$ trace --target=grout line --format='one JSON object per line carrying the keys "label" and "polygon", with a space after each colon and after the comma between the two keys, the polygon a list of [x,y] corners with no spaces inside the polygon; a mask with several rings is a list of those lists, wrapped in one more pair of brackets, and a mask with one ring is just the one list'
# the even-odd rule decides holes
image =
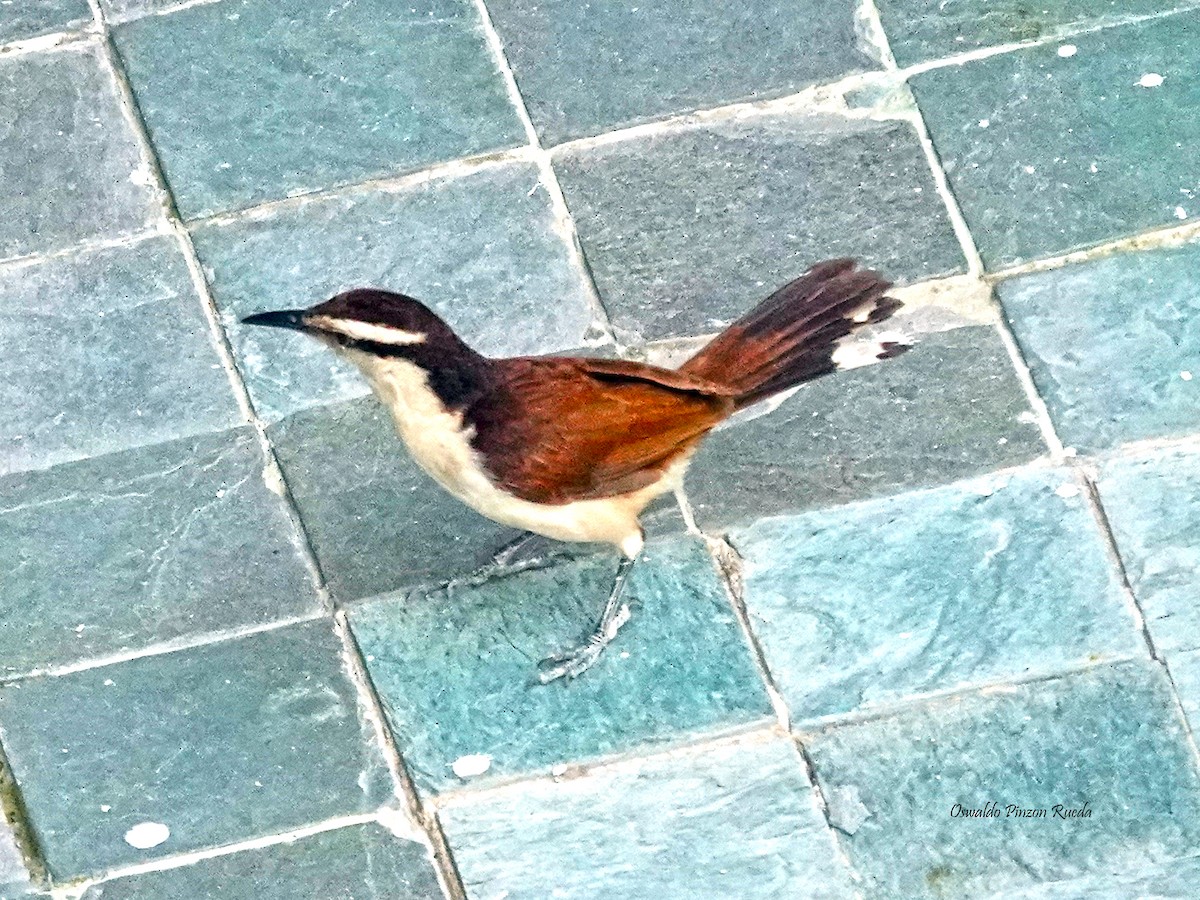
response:
{"label": "grout line", "polygon": [[79,29],[54,32],[26,39],[14,41],[0,45],[0,62],[27,55],[65,50],[78,50],[84,45],[89,44],[97,35],[94,17],[93,22],[83,23]]}
{"label": "grout line", "polygon": [[4,747],[0,743],[0,827],[7,823],[18,854],[31,883],[44,888],[49,882],[49,875],[37,837],[30,825],[20,788],[8,760]]}
{"label": "grout line", "polygon": [[323,609],[311,613],[250,625],[212,631],[155,644],[134,650],[95,657],[58,666],[49,666],[18,673],[7,673],[0,675],[0,686],[37,678],[60,677],[93,670],[131,661],[176,653],[240,639],[322,619],[328,614]]}
{"label": "grout line", "polygon": [[115,248],[132,247],[149,240],[169,235],[171,231],[167,222],[162,221],[148,228],[116,237],[97,239],[85,239],[51,251],[28,254],[0,259],[0,271],[5,273],[54,261]]}
{"label": "grout line", "polygon": [[555,230],[568,249],[569,254],[584,284],[593,315],[593,329],[602,335],[602,343],[617,343],[609,314],[603,303],[588,263],[563,191],[551,163],[551,155],[543,147],[504,49],[502,40],[495,26],[484,0],[472,0],[479,16],[481,27],[497,68],[504,81],[509,98],[524,128],[528,143],[526,151],[538,165],[540,183],[549,196],[555,217]]}

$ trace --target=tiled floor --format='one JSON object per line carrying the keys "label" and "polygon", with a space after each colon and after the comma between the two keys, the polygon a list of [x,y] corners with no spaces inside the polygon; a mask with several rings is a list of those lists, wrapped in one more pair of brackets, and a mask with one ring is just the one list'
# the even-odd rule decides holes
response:
{"label": "tiled floor", "polygon": [[[190,0],[3,0],[0,9],[0,804],[0,898],[695,898],[1195,898],[1200,861],[1200,770],[1190,724],[1200,725],[1200,215],[1199,3],[876,0],[579,3],[568,0]],[[570,684],[534,684],[535,663],[588,630],[616,561],[608,554],[555,548],[539,565],[450,586],[512,535],[449,499],[416,469],[358,376],[305,338],[239,327],[247,312],[312,304],[349,285],[378,284],[425,298],[480,350],[503,355],[571,350],[670,360],[819,258],[853,254],[893,276],[907,305],[897,324],[919,342],[904,358],[818,380],[771,411],[719,430],[696,457],[682,500],[647,515],[651,541],[628,586],[633,616],[595,669]]]}

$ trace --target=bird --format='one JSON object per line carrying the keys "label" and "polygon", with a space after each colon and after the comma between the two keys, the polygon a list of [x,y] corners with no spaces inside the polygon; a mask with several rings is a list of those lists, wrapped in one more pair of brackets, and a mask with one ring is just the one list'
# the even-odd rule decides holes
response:
{"label": "bird", "polygon": [[241,319],[244,324],[296,330],[319,340],[358,368],[391,415],[399,435],[417,465],[451,495],[494,522],[560,541],[611,543],[621,554],[614,581],[595,627],[581,644],[541,661],[537,678],[543,683],[577,677],[594,664],[623,621],[620,596],[646,538],[638,516],[654,499],[679,487],[688,464],[705,435],[734,414],[826,374],[898,356],[911,343],[898,334],[882,334],[870,341],[854,338],[856,329],[888,320],[903,304],[887,294],[892,283],[850,258],[817,263],[735,321],[675,370],[628,360],[555,355],[492,358],[475,351],[427,305],[409,296],[378,288],[352,288],[309,308],[257,312]]}

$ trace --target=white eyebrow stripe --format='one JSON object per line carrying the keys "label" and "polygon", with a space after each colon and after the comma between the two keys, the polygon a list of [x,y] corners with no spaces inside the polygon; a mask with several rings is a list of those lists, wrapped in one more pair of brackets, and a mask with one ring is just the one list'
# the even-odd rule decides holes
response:
{"label": "white eyebrow stripe", "polygon": [[388,326],[326,316],[315,316],[307,319],[307,324],[318,329],[336,332],[355,340],[360,340],[389,345],[410,345],[424,342],[427,338],[424,334],[412,332]]}

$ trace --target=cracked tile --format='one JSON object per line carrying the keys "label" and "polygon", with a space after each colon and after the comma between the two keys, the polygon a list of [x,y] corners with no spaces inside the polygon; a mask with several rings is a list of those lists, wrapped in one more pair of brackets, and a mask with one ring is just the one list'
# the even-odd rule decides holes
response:
{"label": "cracked tile", "polygon": [[786,518],[766,519],[730,534],[743,560],[745,602],[768,665],[796,721],[903,702],[907,697],[989,681],[1064,670],[1101,657],[1145,656],[1146,650],[1081,489],[1067,470],[1032,470]]}
{"label": "cracked tile", "polygon": [[5,185],[5,213],[0,219],[0,259],[60,249],[85,239],[112,238],[140,231],[161,220],[163,212],[133,133],[122,112],[115,85],[96,44],[87,42],[48,52],[0,58],[0,184]]}
{"label": "cracked tile", "polygon": [[370,727],[360,720],[356,690],[342,668],[342,648],[328,621],[316,621],[237,639],[53,677],[29,679],[0,686],[0,733],[36,839],[54,878],[62,880],[184,852],[278,833],[337,816],[372,811],[390,795],[390,780]]}
{"label": "cracked tile", "polygon": [[452,765],[462,757],[484,754],[491,758],[484,780],[547,770],[553,765],[679,741],[689,734],[720,731],[771,717],[771,707],[751,655],[705,547],[691,537],[650,542],[645,557],[633,570],[624,596],[632,608],[632,618],[593,668],[576,680],[544,686],[536,683],[537,661],[584,639],[598,617],[616,568],[616,553],[589,557],[468,586],[381,599],[351,609],[351,626],[413,777],[427,791],[441,791],[463,784]]}
{"label": "cracked tile", "polygon": [[243,419],[177,243],[163,236],[125,247],[93,251],[0,270],[0,345],[4,345],[10,374],[0,384],[0,405],[7,411],[0,428],[0,474],[48,466],[235,425]]}
{"label": "cracked tile", "polygon": [[88,889],[81,900],[160,900],[164,898],[252,897],[256,900],[374,900],[385,897],[391,900],[428,900],[443,897],[428,849],[415,841],[399,838],[374,823],[341,828],[263,848],[247,850],[200,861],[187,866],[107,881]]}
{"label": "cracked tile", "polygon": [[338,361],[328,349],[305,336],[239,325],[237,317],[266,309],[306,307],[351,287],[375,286],[406,293],[427,302],[480,352],[498,355],[539,354],[579,346],[589,329],[592,313],[586,282],[559,231],[552,205],[534,166],[522,163],[488,168],[468,176],[437,180],[405,189],[324,199],[225,225],[203,225],[193,230],[196,249],[205,267],[240,366],[259,413],[271,421],[309,405],[350,399],[368,393],[366,384],[354,368]]}
{"label": "cracked tile", "polygon": [[848,900],[857,894],[814,801],[799,756],[787,740],[764,743],[737,742],[625,764],[558,781],[528,782],[479,797],[462,796],[441,807],[438,814],[471,900],[616,897],[629,898],[736,897],[743,900],[801,896],[810,900]]}
{"label": "cracked tile", "polygon": [[493,0],[487,4],[533,121],[544,143],[553,144],[691,110],[789,95],[814,82],[831,81],[852,72],[878,68],[856,38],[854,3],[847,0],[792,2],[757,0],[730,5],[684,0],[639,4],[582,4],[564,0]]}
{"label": "cracked tile", "polygon": [[411,171],[432,163],[524,144],[525,135],[484,38],[475,7],[467,0],[433,0],[417,8],[376,0],[314,4],[305,0],[226,0],[222,3],[197,5],[164,16],[149,16],[117,26],[113,34],[173,195],[184,218],[193,218],[275,199]]}
{"label": "cracked tile", "polygon": [[1173,437],[1200,431],[1200,289],[1194,278],[1200,262],[1200,242],[1181,247],[1119,254],[999,283],[997,290],[1035,383],[1065,444],[1089,452],[1112,448],[1126,441]]}
{"label": "cracked tile", "polygon": [[245,429],[165,444],[0,479],[0,570],[9,573],[0,590],[0,674],[22,672],[143,648],[154,643],[316,612],[320,607],[282,499],[272,492],[264,476],[264,456],[253,429]]}
{"label": "cracked tile", "polygon": [[767,115],[559,153],[553,159],[592,274],[615,327],[647,340],[714,333],[819,260],[841,256],[857,256],[895,280],[906,281],[963,271],[965,263],[913,129],[907,123],[854,120],[831,116]]}

